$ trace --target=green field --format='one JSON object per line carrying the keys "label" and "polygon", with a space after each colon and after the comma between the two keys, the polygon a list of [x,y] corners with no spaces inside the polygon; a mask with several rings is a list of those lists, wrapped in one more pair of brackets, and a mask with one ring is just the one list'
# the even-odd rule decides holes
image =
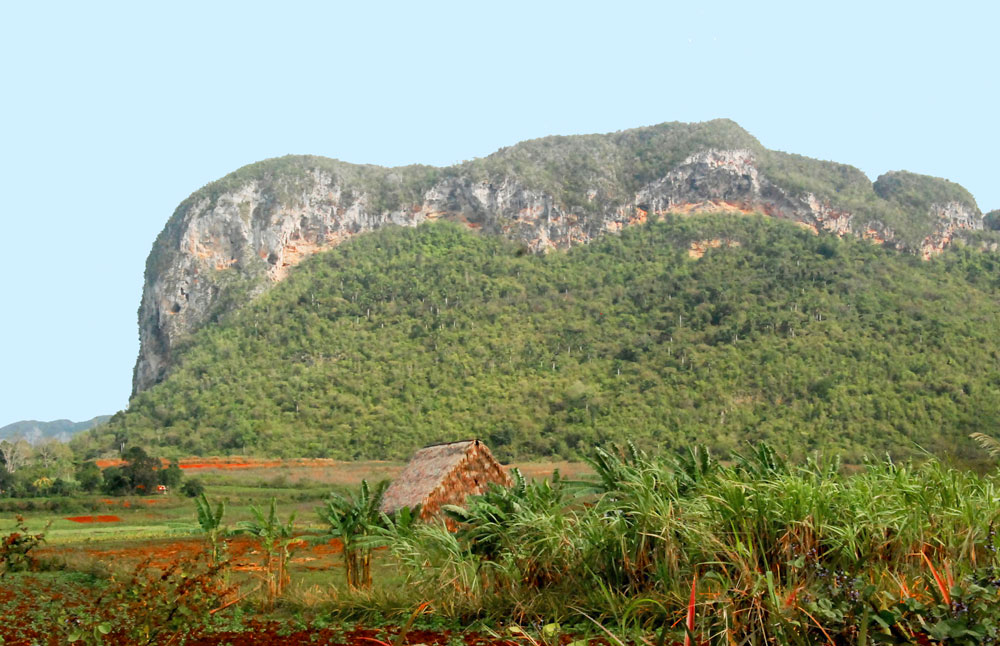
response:
{"label": "green field", "polygon": [[[178,494],[163,496],[129,496],[110,498],[100,493],[67,497],[12,499],[0,499],[5,511],[0,513],[0,535],[8,532],[15,526],[14,513],[22,514],[32,532],[47,528],[45,544],[66,549],[106,541],[121,542],[192,536],[200,535],[193,501]],[[232,470],[208,469],[187,472],[186,477],[198,479],[205,484],[207,497],[213,501],[223,500],[227,502],[226,521],[232,525],[252,519],[251,506],[266,507],[274,497],[283,514],[296,513],[298,527],[304,531],[318,528],[320,524],[314,513],[332,491],[342,492],[355,488],[365,479],[372,483],[394,477],[404,467],[402,462],[369,461],[338,463],[335,467],[285,466]],[[573,476],[588,472],[587,465],[577,462],[519,463],[519,468],[530,478],[548,478],[554,469]],[[116,515],[121,522],[101,523],[82,523],[71,521],[68,516]],[[46,510],[53,505],[57,510]]]}

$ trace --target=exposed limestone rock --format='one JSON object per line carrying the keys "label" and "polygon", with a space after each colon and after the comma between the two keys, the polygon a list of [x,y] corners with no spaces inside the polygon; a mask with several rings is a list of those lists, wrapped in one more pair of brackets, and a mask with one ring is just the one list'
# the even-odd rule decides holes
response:
{"label": "exposed limestone rock", "polygon": [[505,178],[497,183],[471,182],[456,177],[442,181],[429,190],[418,212],[426,219],[446,218],[461,221],[473,228],[505,235],[524,244],[535,252],[571,247],[574,243],[586,243],[592,235],[584,227],[581,218],[564,210],[551,196],[527,188],[512,178]]}
{"label": "exposed limestone rock", "polygon": [[148,263],[140,313],[140,354],[134,371],[133,388],[136,393],[156,383],[164,374],[177,341],[212,317],[222,293],[245,286],[247,298],[265,291],[269,284],[283,279],[289,269],[309,255],[331,247],[352,236],[388,224],[415,225],[426,219],[426,213],[409,211],[372,212],[366,205],[368,196],[346,193],[331,174],[316,171],[305,189],[279,201],[276,188],[254,180],[211,201],[205,197],[179,209],[172,224],[157,241],[153,253],[168,257],[161,271],[151,271]]}
{"label": "exposed limestone rock", "polygon": [[707,240],[694,241],[690,243],[688,252],[689,258],[698,259],[702,258],[709,249],[720,248],[738,247],[741,246],[741,242],[737,240],[723,239],[711,239]]}
{"label": "exposed limestone rock", "polygon": [[935,204],[930,207],[931,216],[936,219],[936,224],[932,233],[925,238],[921,245],[920,251],[923,258],[928,259],[934,255],[941,253],[948,244],[950,244],[956,232],[962,230],[983,230],[983,219],[979,212],[960,202],[949,202],[945,204]]}
{"label": "exposed limestone rock", "polygon": [[760,173],[755,155],[750,150],[707,150],[688,157],[680,166],[661,179],[641,189],[636,196],[636,206],[648,214],[659,216],[671,212],[703,212],[730,211],[746,213],[757,212],[802,223],[814,231],[824,230],[843,235],[850,232],[852,215],[823,202],[810,192],[794,196],[775,185]]}

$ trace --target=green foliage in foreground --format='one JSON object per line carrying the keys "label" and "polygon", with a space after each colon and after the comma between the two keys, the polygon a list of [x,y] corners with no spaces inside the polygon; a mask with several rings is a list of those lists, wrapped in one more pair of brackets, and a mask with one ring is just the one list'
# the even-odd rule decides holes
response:
{"label": "green foliage in foreground", "polygon": [[723,467],[703,450],[656,459],[634,450],[624,454],[600,451],[592,462],[599,479],[576,488],[564,482],[519,483],[511,490],[496,488],[467,502],[467,510],[452,509],[452,516],[462,522],[456,535],[442,524],[397,526],[387,518],[382,540],[404,569],[413,598],[430,600],[435,611],[465,621],[484,616],[526,624],[588,620],[623,631],[626,636],[657,635],[680,644],[689,620],[697,644],[878,644],[923,643],[993,644],[1000,635],[1000,563],[997,558],[996,525],[1000,518],[1000,494],[995,477],[947,468],[933,460],[923,464],[870,463],[855,475],[845,475],[836,461],[809,460],[794,467],[765,445]]}
{"label": "green foliage in foreground", "polygon": [[221,524],[226,510],[226,500],[219,500],[214,509],[203,492],[195,499],[198,523],[205,537],[209,547],[210,564],[214,564],[223,560],[225,549],[225,543],[220,540],[225,530]]}
{"label": "green foliage in foreground", "polygon": [[[516,643],[531,642],[519,626],[537,626],[543,644],[560,644],[560,625],[634,643],[681,644],[687,624],[696,644],[995,644],[1000,632],[1000,576],[996,532],[1000,516],[998,472],[984,475],[948,467],[933,459],[921,464],[873,461],[849,474],[838,461],[814,457],[795,465],[764,444],[722,465],[701,447],[672,455],[650,456],[630,446],[627,451],[597,449],[589,460],[596,477],[576,483],[562,479],[528,482],[515,473],[513,488],[495,487],[447,510],[458,531],[449,531],[442,520],[417,524],[407,509],[394,518],[363,511],[379,494],[364,488],[345,506],[333,497],[336,524],[349,515],[358,548],[386,547],[376,553],[383,567],[370,590],[341,590],[308,612],[324,621],[393,617],[406,631],[425,610],[437,626],[486,626],[511,632]],[[25,630],[85,643],[170,643],[240,626],[260,626],[272,613],[281,593],[229,584],[231,561],[207,559],[210,544],[203,555],[158,567],[141,562],[130,576],[121,571],[105,582],[87,581],[88,595],[32,596],[33,610],[16,609]],[[281,523],[275,501],[267,513],[255,509],[255,520],[239,524],[259,539],[268,575],[282,572],[290,543],[316,534],[295,535],[293,522]],[[309,606],[305,596],[280,599],[287,627]],[[9,544],[28,529],[19,526],[0,543]],[[320,574],[331,584],[340,574],[328,569]],[[14,634],[8,621],[0,633]],[[210,506],[202,499],[198,517]]]}
{"label": "green foliage in foreground", "polygon": [[[377,231],[307,260],[272,291],[220,322],[200,330],[177,355],[177,366],[164,382],[132,399],[129,409],[75,441],[75,448],[91,456],[127,443],[154,447],[161,456],[245,452],[274,456],[327,456],[345,459],[408,457],[415,448],[436,441],[481,436],[501,458],[584,455],[594,444],[631,438],[640,445],[675,449],[705,443],[724,458],[749,441],[764,440],[798,458],[816,449],[840,451],[850,463],[870,454],[909,455],[923,450],[966,457],[978,455],[969,433],[991,432],[1000,424],[999,257],[957,248],[928,263],[859,241],[814,235],[789,224],[761,217],[701,216],[636,227],[566,253],[529,255],[513,244],[447,224]],[[688,256],[692,241],[728,241],[696,260]]]}

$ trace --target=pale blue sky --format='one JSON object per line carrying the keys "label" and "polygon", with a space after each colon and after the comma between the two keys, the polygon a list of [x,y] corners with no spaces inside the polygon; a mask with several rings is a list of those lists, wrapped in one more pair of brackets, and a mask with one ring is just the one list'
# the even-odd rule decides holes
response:
{"label": "pale blue sky", "polygon": [[1000,207],[998,81],[997,3],[841,2],[688,2],[651,3],[335,3],[331,2],[7,3],[0,4],[0,258],[0,426],[19,419],[87,418],[125,407],[138,346],[136,320],[145,256],[176,204],[199,187],[247,163],[287,153],[306,153],[389,166],[418,162],[447,166],[522,140],[552,134],[604,132],[662,122],[733,118],[769,147],[857,165],[873,178],[886,170],[902,169],[949,178],[970,189],[984,211]]}

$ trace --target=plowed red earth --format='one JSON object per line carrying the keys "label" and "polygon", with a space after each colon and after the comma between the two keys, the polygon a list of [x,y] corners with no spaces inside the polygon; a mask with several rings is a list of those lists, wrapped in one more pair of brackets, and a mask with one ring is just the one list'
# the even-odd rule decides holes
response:
{"label": "plowed red earth", "polygon": [[[344,631],[327,628],[321,629],[312,628],[293,630],[287,625],[275,622],[253,623],[243,631],[216,632],[191,638],[184,642],[189,646],[295,646],[303,645],[318,646],[375,646],[392,643],[396,636],[371,629],[359,629]],[[59,644],[59,638],[31,628],[28,621],[21,622],[14,618],[5,618],[5,622],[0,625],[0,637],[4,646],[33,646],[37,644]],[[411,630],[406,635],[403,643],[409,646],[447,646],[456,642],[450,631],[433,631]],[[474,633],[461,635],[462,646],[527,646],[506,640],[498,639]],[[136,643],[113,634],[107,636],[102,643],[111,645],[126,646]],[[607,646],[606,642],[593,641],[591,646]],[[4,592],[0,590],[0,598]]]}
{"label": "plowed red earth", "polygon": [[[100,561],[107,562],[136,564],[147,561],[151,567],[168,567],[182,559],[190,559],[205,551],[205,539],[185,539],[150,541],[134,547],[104,550],[92,549],[85,550],[88,555]],[[337,560],[329,558],[342,552],[342,544],[338,539],[331,542],[312,545],[302,541],[293,544],[291,562],[311,570],[326,569],[337,566]],[[228,554],[236,571],[256,571],[261,569],[262,556],[258,543],[250,537],[242,536],[227,540]],[[49,550],[42,549],[39,554],[45,555]]]}
{"label": "plowed red earth", "polygon": [[120,522],[121,518],[114,515],[96,515],[94,516],[83,516],[67,517],[66,520],[79,523],[101,523]]}
{"label": "plowed red earth", "polygon": [[[296,646],[300,645],[323,646],[376,646],[395,643],[399,630],[391,626],[380,630],[358,628],[346,631],[329,628],[305,628],[293,629],[290,625],[277,622],[262,622],[250,621],[243,630],[214,632],[191,637],[185,643],[191,646]],[[32,594],[26,594],[23,588],[17,591],[0,586],[0,643],[4,646],[33,646],[43,644],[55,645],[63,643],[51,625],[47,624],[49,617],[37,617],[39,609],[35,599],[48,597],[57,602],[67,601],[61,595],[41,582],[28,580],[24,582],[31,586]],[[449,631],[409,630],[402,643],[408,646],[446,646],[456,644],[456,636],[463,646],[528,646],[530,644],[495,638],[477,633],[454,635]],[[125,646],[136,643],[111,633],[102,644]],[[592,640],[591,646],[609,646],[605,640]],[[163,635],[164,643],[172,642],[170,635]],[[562,641],[563,646],[571,639],[564,635]]]}
{"label": "plowed red earth", "polygon": [[[232,457],[223,457],[201,458],[193,457],[179,460],[178,465],[183,470],[217,469],[226,470],[265,468],[270,468],[286,466],[291,467],[329,467],[338,464],[336,460],[317,458],[307,458],[283,460],[274,460]],[[97,466],[102,469],[112,466],[120,466],[126,463],[122,460],[114,459],[96,460]],[[164,459],[162,463],[167,466],[168,461]]]}

